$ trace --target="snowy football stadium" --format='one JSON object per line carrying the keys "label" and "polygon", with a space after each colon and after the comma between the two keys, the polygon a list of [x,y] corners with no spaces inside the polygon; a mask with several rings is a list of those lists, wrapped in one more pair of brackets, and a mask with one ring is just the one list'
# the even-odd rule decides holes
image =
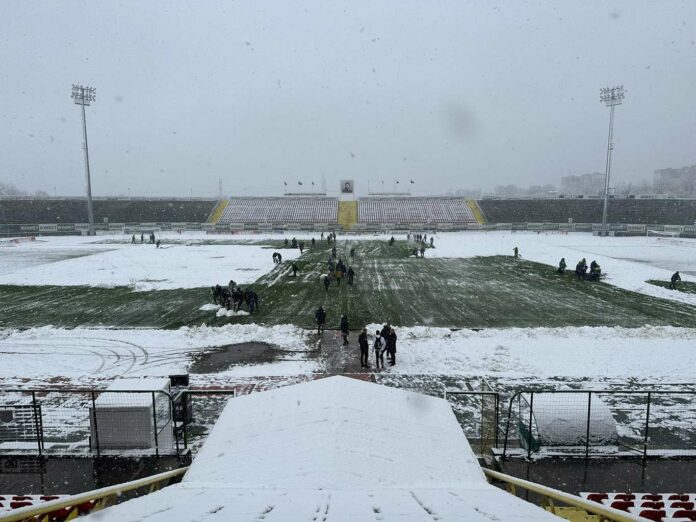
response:
{"label": "snowy football stadium", "polygon": [[[696,239],[689,225],[616,224],[608,238],[592,234],[597,225],[494,223],[486,216],[486,203],[417,197],[408,203],[372,201],[351,203],[319,197],[310,215],[294,216],[297,221],[319,219],[315,227],[288,225],[283,212],[303,212],[291,197],[211,201],[206,223],[142,223],[121,215],[122,223],[101,225],[96,236],[80,235],[80,225],[7,223],[0,241],[0,334],[2,405],[0,448],[4,455],[74,458],[165,458],[148,473],[192,463],[180,484],[92,515],[103,520],[202,520],[219,512],[243,520],[274,514],[278,520],[305,520],[334,511],[338,520],[390,519],[544,519],[551,515],[488,484],[479,464],[492,468],[576,495],[605,483],[545,476],[559,462],[635,462],[696,455],[696,361]],[[258,295],[258,310],[234,309],[217,304],[211,287],[231,282]],[[396,363],[377,370],[372,347],[376,332],[389,323],[397,333]],[[383,208],[435,215],[446,206],[450,224],[391,222]],[[333,250],[355,273],[353,284],[323,283]],[[602,267],[599,282],[576,277],[575,264],[582,259]],[[367,328],[369,368],[361,367],[358,334]],[[71,494],[97,489],[67,483],[48,493]],[[612,490],[637,490],[631,478],[617,477]],[[102,505],[94,494],[79,501],[83,513]],[[349,321],[348,346],[341,346],[340,321],[343,314]],[[321,306],[326,312],[326,330],[319,335],[315,312]],[[650,490],[677,491],[676,482],[651,482]],[[14,507],[29,511],[41,503],[36,495]],[[75,507],[61,497],[50,501],[67,514]],[[118,472],[100,485],[126,482]],[[676,289],[668,288],[676,270],[682,275]],[[1,203],[0,212],[17,212],[12,203]],[[562,257],[568,265],[564,274],[556,270]],[[612,514],[611,502],[594,503]]]}

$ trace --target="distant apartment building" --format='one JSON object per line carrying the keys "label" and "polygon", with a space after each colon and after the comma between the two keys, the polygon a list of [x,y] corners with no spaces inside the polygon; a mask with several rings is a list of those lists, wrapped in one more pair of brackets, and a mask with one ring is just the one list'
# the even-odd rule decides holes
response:
{"label": "distant apartment building", "polygon": [[561,194],[584,195],[593,195],[604,194],[605,174],[597,172],[580,175],[572,175],[561,177]]}
{"label": "distant apartment building", "polygon": [[693,165],[675,169],[671,168],[659,169],[654,172],[654,190],[656,193],[680,197],[696,197],[696,165]]}

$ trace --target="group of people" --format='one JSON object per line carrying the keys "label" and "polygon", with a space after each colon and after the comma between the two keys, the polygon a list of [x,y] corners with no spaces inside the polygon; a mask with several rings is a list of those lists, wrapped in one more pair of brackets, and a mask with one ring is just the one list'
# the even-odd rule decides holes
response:
{"label": "group of people", "polygon": [[[154,233],[150,233],[149,238],[149,243],[151,244],[155,244],[156,248],[160,248],[161,243],[160,240],[156,239],[155,235]],[[140,244],[144,243],[144,233],[141,233],[140,240]],[[135,234],[133,234],[131,240],[132,238],[132,244],[136,244],[136,238]]]}
{"label": "group of people", "polygon": [[255,291],[249,287],[243,289],[231,279],[227,286],[215,285],[211,290],[214,304],[221,306],[227,309],[237,312],[246,304],[249,314],[253,314],[254,311],[258,309],[259,298]]}
{"label": "group of people", "polygon": [[[391,367],[396,364],[396,359],[397,335],[393,327],[389,324],[385,324],[382,329],[376,331],[374,339],[370,342],[366,328],[363,328],[358,337],[358,344],[360,351],[360,358],[361,368],[369,368],[369,350],[371,344],[374,351],[376,369],[385,369],[384,355],[386,352],[388,361]],[[347,316],[343,314],[340,321],[340,329],[343,346],[349,346],[350,325]],[[327,315],[324,308],[320,306],[315,313],[318,335],[321,335],[325,330]]]}
{"label": "group of people", "polygon": [[[302,254],[305,248],[305,244],[304,241],[298,241],[294,236],[290,242],[286,237],[284,243],[285,248],[291,248],[300,250],[300,255]],[[311,243],[313,248],[315,245],[315,241],[312,237]]]}
{"label": "group of people", "polygon": [[[355,272],[352,266],[348,266],[342,259],[338,257],[338,253],[335,246],[334,246],[327,261],[327,273],[321,277],[326,292],[334,279],[339,290],[341,286],[341,282],[345,277],[347,280],[347,284],[350,288],[354,285]],[[350,253],[352,258],[355,254],[355,249],[351,249]]]}
{"label": "group of people", "polygon": [[[602,274],[600,265],[594,259],[588,267],[585,257],[583,258],[576,264],[575,273],[576,277],[581,280],[594,281],[599,281]],[[564,274],[567,266],[565,258],[562,258],[559,263],[557,273]]]}

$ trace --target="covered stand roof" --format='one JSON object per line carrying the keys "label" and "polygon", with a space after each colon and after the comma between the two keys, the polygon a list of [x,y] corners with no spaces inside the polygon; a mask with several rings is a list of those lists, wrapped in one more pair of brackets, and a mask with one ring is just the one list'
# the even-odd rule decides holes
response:
{"label": "covered stand roof", "polygon": [[470,447],[446,400],[342,377],[332,377],[231,399],[181,483],[94,514],[102,521],[131,520],[158,521],[245,520],[261,519],[290,521],[301,520],[552,520],[556,518],[542,510],[488,484]]}

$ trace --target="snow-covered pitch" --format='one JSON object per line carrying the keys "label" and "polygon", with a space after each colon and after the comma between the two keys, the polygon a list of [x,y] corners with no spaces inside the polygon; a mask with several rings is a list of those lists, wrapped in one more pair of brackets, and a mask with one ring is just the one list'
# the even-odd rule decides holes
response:
{"label": "snow-covered pitch", "polygon": [[[509,382],[551,379],[593,381],[636,379],[646,382],[690,382],[696,371],[696,364],[690,354],[696,340],[696,331],[688,328],[664,327],[621,328],[589,327],[498,329],[452,331],[442,328],[396,324],[399,334],[399,364],[388,372],[392,376],[443,375],[463,379],[486,376]],[[186,327],[174,330],[108,328],[73,328],[46,327],[23,330],[7,328],[0,331],[0,351],[4,360],[0,370],[0,386],[39,386],[47,384],[98,386],[115,377],[164,376],[188,371],[194,359],[219,347],[244,342],[264,342],[279,347],[285,354],[273,361],[237,365],[219,372],[192,376],[193,385],[232,384],[266,378],[294,381],[326,373],[322,358],[314,355],[315,343],[311,333],[290,325],[231,324],[220,327]],[[3,247],[0,257],[0,285],[36,284],[113,286],[129,285],[135,290],[207,287],[212,281],[249,283],[273,269],[271,241],[283,240],[284,236],[214,236],[197,233],[162,234],[163,248],[130,243],[130,236],[75,237],[48,237]],[[626,289],[687,304],[696,304],[696,295],[663,288],[644,282],[649,279],[666,280],[677,269],[685,281],[696,281],[696,240],[649,237],[601,238],[585,233],[438,233],[429,257],[467,257],[512,254],[512,246],[517,246],[522,257],[553,266],[564,256],[570,269],[579,258],[596,259],[607,274],[607,283]],[[282,250],[285,259],[296,257],[299,251]],[[389,236],[350,236],[368,241]],[[297,237],[308,241],[312,234],[297,232]]]}

